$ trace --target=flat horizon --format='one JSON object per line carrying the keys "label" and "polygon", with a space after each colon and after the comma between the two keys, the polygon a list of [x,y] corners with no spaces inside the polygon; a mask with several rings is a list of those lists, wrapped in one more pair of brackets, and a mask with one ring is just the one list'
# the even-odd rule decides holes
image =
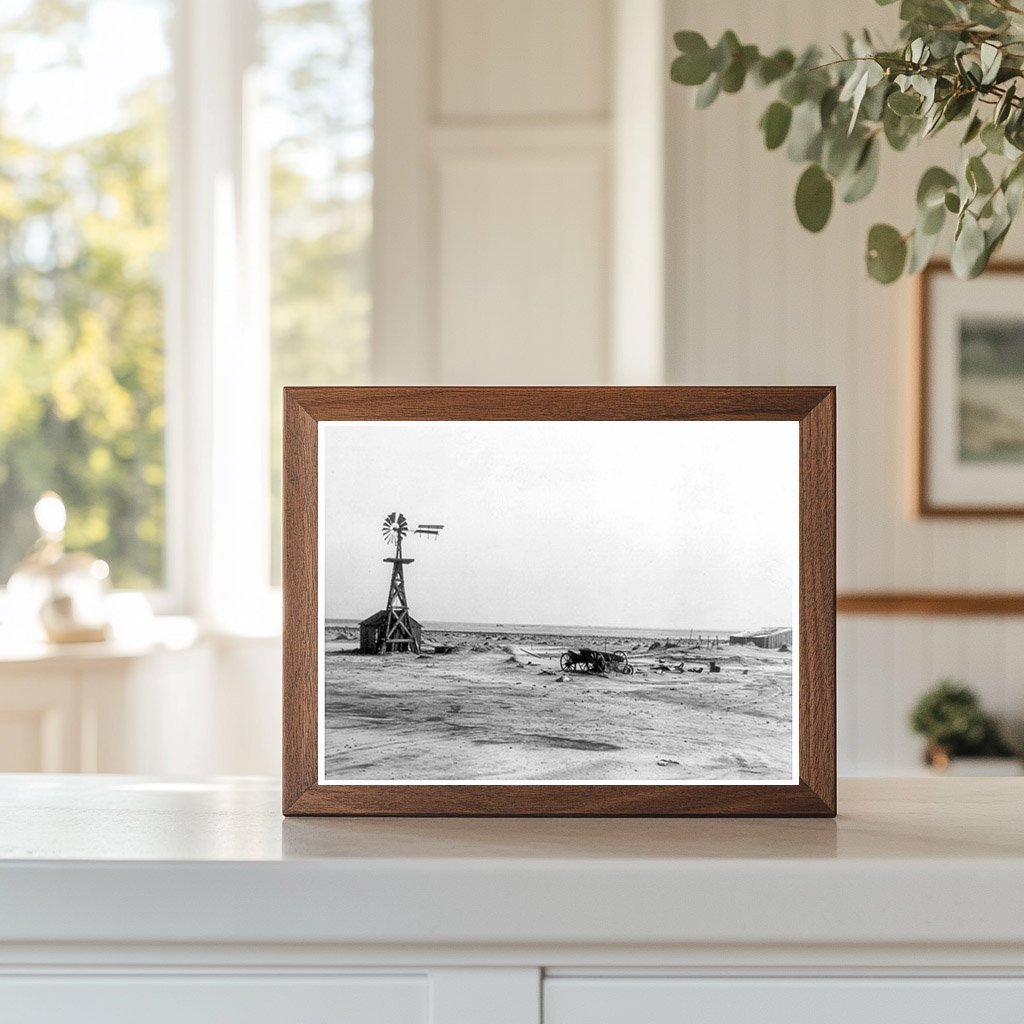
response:
{"label": "flat horizon", "polygon": [[[418,620],[425,629],[441,629],[453,632],[462,631],[459,627],[468,627],[470,631],[481,630],[495,631],[496,629],[535,630],[566,632],[573,630],[615,632],[624,634],[633,633],[643,633],[699,634],[706,633],[731,634],[756,630],[793,629],[790,623],[759,624],[741,627],[698,627],[654,626],[644,627],[599,625],[564,623],[515,623],[450,621],[438,620]],[[363,620],[349,617],[324,617],[324,625],[357,626]]]}

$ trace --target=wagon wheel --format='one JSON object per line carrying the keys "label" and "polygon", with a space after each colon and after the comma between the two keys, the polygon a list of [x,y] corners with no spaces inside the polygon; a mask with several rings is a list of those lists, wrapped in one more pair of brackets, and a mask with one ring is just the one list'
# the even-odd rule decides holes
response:
{"label": "wagon wheel", "polygon": [[626,653],[622,651],[614,651],[610,656],[613,665],[619,667],[619,671],[623,671],[622,666],[628,663],[628,659]]}
{"label": "wagon wheel", "polygon": [[594,670],[598,672],[605,672],[607,665],[604,654],[597,654],[595,657],[593,662]]}
{"label": "wagon wheel", "polygon": [[574,667],[574,662],[569,652],[562,655],[560,661],[560,665],[563,671],[572,671]]}
{"label": "wagon wheel", "polygon": [[622,670],[624,674],[629,675],[633,675],[635,671],[634,667],[628,663],[623,670]]}

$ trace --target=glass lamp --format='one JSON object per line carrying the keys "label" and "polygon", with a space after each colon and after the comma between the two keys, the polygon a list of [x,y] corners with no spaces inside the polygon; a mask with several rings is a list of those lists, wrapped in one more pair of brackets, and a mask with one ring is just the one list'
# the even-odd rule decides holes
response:
{"label": "glass lamp", "polygon": [[63,500],[54,492],[45,492],[34,506],[34,514],[40,536],[32,550],[18,566],[8,583],[9,627],[16,622],[28,633],[23,639],[46,639],[53,643],[80,643],[106,641],[110,631],[104,603],[109,589],[107,563],[83,552],[68,553],[64,550],[63,539],[67,516]]}

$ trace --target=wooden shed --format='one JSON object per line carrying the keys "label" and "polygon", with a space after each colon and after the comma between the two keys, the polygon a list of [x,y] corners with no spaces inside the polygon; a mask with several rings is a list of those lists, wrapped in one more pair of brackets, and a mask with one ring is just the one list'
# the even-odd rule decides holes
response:
{"label": "wooden shed", "polygon": [[[360,622],[360,653],[381,653],[384,647],[385,635],[385,626],[387,619],[387,611],[383,609]],[[416,640],[416,647],[420,646],[422,627],[419,622],[409,615],[408,619],[411,630]],[[409,648],[408,641],[400,640],[389,645],[389,650],[404,650]]]}
{"label": "wooden shed", "polygon": [[729,644],[750,645],[765,649],[777,649],[783,646],[788,646],[792,644],[792,628],[776,627],[751,631],[744,633],[730,635]]}

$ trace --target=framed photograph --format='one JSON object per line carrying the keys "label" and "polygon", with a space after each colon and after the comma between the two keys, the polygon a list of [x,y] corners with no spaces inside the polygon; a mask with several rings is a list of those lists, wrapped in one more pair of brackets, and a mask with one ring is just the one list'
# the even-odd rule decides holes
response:
{"label": "framed photograph", "polygon": [[982,277],[968,281],[957,280],[946,263],[934,263],[922,273],[919,286],[919,390],[917,468],[917,512],[922,516],[1024,516],[1024,302],[1024,264],[991,264]]}
{"label": "framed photograph", "polygon": [[284,404],[284,813],[290,815],[670,816],[691,815],[831,816],[835,814],[835,396],[832,388],[288,388]]}

